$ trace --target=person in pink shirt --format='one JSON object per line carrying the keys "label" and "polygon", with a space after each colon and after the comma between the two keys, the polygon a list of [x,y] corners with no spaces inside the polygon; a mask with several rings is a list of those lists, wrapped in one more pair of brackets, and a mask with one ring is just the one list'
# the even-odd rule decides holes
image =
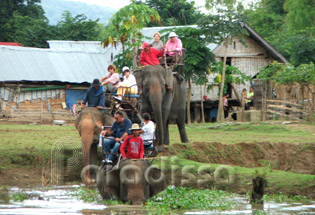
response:
{"label": "person in pink shirt", "polygon": [[164,52],[164,49],[163,49],[160,51],[152,47],[151,48],[147,42],[144,42],[141,47],[143,50],[141,53],[140,58],[140,62],[143,66],[150,65],[160,65],[160,62],[158,58],[163,56]]}
{"label": "person in pink shirt", "polygon": [[169,39],[165,46],[166,57],[171,56],[172,61],[175,62],[175,55],[176,57],[176,62],[179,62],[181,58],[182,54],[182,43],[180,39],[178,37],[175,32],[171,32],[169,35]]}
{"label": "person in pink shirt", "polygon": [[100,80],[102,83],[102,85],[106,85],[104,88],[105,92],[117,92],[117,88],[119,85],[120,79],[118,73],[116,73],[116,67],[113,65],[109,65],[108,68],[107,67],[109,73],[107,75],[100,79]]}

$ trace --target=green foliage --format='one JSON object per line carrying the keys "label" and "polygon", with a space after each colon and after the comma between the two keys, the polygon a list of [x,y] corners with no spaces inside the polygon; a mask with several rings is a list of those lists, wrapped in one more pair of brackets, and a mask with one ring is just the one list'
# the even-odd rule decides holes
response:
{"label": "green foliage", "polygon": [[285,9],[288,13],[286,17],[287,24],[289,28],[289,30],[294,32],[295,31],[306,30],[306,35],[312,38],[312,34],[314,33],[315,27],[315,1],[313,0],[286,0],[284,7]]}
{"label": "green foliage", "polygon": [[123,53],[115,57],[115,63],[117,67],[128,66],[132,65],[131,60],[132,58],[135,62],[136,53],[136,49],[140,46],[143,37],[140,31],[144,27],[151,22],[153,23],[156,22],[160,23],[160,17],[158,13],[153,9],[142,3],[138,3],[132,0],[132,3],[122,8],[114,14],[107,27],[106,33],[103,40],[104,47],[111,45],[116,48],[119,43],[123,45]]}
{"label": "green foliage", "polygon": [[[228,84],[234,83],[237,84],[245,84],[245,81],[251,81],[252,79],[251,77],[246,75],[243,73],[236,67],[228,65],[226,65],[225,72],[225,77],[223,94],[225,94],[226,93],[228,88]],[[215,86],[219,85],[219,82],[220,84],[222,80],[221,80],[223,69],[223,62],[219,62],[217,63],[212,65],[211,68],[211,72],[215,74],[217,73],[218,74],[214,80],[214,82],[208,85],[208,90],[212,89]]]}
{"label": "green foliage", "polygon": [[27,194],[23,192],[17,192],[19,193],[14,193],[12,196],[12,200],[18,202],[22,202],[27,199],[31,197]]}
{"label": "green foliage", "polygon": [[195,7],[195,1],[179,0],[158,0],[160,1],[152,0],[146,0],[145,2],[149,7],[154,9],[158,12],[161,17],[161,22],[163,26],[169,26],[186,25],[195,24],[198,19],[202,17],[202,15]]}
{"label": "green foliage", "polygon": [[89,188],[83,187],[79,187],[81,188],[77,188],[76,192],[72,195],[75,196],[79,199],[84,201],[85,202],[97,202],[95,203],[110,205],[121,204],[123,203],[119,200],[103,200],[100,195],[98,190],[96,189]]}
{"label": "green foliage", "polygon": [[273,194],[268,194],[264,195],[263,200],[266,201],[274,201],[278,203],[283,202],[290,202],[295,201],[293,202],[300,201],[306,201],[309,199],[305,196],[297,195],[285,195],[284,193],[280,192],[279,193]]}
{"label": "green foliage", "polygon": [[280,64],[277,62],[273,62],[273,63],[266,67],[262,68],[260,72],[257,76],[259,78],[265,81],[268,80],[272,80],[276,82],[276,83],[280,85],[284,84],[288,84],[290,85],[295,83],[299,83],[302,86],[315,85],[315,66],[313,63],[307,64],[302,64],[296,67],[289,65]]}
{"label": "green foliage", "polygon": [[92,21],[94,20],[87,19],[87,17],[83,14],[72,17],[71,13],[69,11],[66,11],[62,14],[62,18],[54,29],[56,34],[55,38],[59,40],[64,40],[85,41],[93,41],[97,40],[99,33],[98,20]]}
{"label": "green foliage", "polygon": [[231,202],[228,197],[232,195],[224,191],[216,190],[210,190],[206,189],[204,190],[200,190],[189,188],[183,188],[172,186],[168,186],[164,191],[156,195],[149,199],[144,207],[145,211],[146,210],[154,211],[153,214],[169,213],[173,210],[189,210],[193,209],[210,210],[228,210],[232,208],[235,203]]}

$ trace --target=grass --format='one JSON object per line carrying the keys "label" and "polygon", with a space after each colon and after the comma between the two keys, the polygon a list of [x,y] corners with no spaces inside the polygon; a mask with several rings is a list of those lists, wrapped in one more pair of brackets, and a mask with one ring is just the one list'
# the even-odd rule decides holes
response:
{"label": "grass", "polygon": [[[263,123],[259,124],[243,124],[239,125],[229,126],[222,127],[218,129],[209,129],[209,127],[218,124],[216,123],[207,123],[203,124],[193,124],[185,127],[187,132],[190,142],[219,142],[225,144],[232,144],[244,142],[246,143],[261,142],[280,143],[278,142],[295,143],[314,143],[315,125],[308,124],[303,126],[309,126],[311,129],[311,131],[307,131],[300,129],[292,129],[288,126],[282,125],[272,125]],[[179,132],[178,134],[177,126],[171,125],[169,129],[171,134],[170,137],[170,143],[180,143]]]}

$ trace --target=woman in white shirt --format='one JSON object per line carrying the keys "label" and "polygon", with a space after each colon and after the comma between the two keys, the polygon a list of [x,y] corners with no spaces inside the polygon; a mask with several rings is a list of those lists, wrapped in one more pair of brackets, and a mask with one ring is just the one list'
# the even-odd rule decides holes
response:
{"label": "woman in white shirt", "polygon": [[151,120],[150,114],[148,113],[144,113],[142,116],[143,122],[144,120],[144,125],[139,133],[143,140],[144,144],[144,148],[147,149],[151,147],[153,142],[154,136],[155,138],[154,131],[155,133],[155,128],[154,124]]}
{"label": "woman in white shirt", "polygon": [[130,70],[127,66],[123,67],[123,72],[124,78],[123,82],[120,83],[118,88],[117,93],[118,96],[113,98],[120,100],[120,101],[122,100],[122,96],[126,94],[133,95],[137,94],[138,91],[137,86],[136,80],[134,75],[130,74]]}

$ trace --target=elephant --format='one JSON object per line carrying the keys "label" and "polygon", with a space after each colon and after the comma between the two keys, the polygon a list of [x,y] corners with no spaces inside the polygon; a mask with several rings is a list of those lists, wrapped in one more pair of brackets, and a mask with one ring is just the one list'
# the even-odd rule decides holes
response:
{"label": "elephant", "polygon": [[[179,130],[181,142],[189,142],[185,128],[186,104],[186,82],[179,83],[174,77],[170,68],[166,69],[160,65],[153,66],[149,65],[141,69],[134,71],[135,78],[140,89],[142,88],[141,101],[141,113],[149,112],[156,123],[156,144],[161,152],[163,149],[163,144],[169,145],[169,134],[168,125],[170,120],[175,120]],[[171,85],[172,89],[166,89],[166,85]],[[181,77],[178,73],[177,76]]]}
{"label": "elephant", "polygon": [[[101,111],[94,107],[85,107],[79,114],[75,122],[75,126],[78,131],[81,138],[82,147],[83,153],[83,164],[84,168],[91,165],[97,165],[97,145],[99,141],[99,137],[101,130],[102,126],[108,126],[112,125],[114,120],[112,116],[108,114],[103,114]],[[92,182],[90,175],[90,170],[84,172],[84,181],[87,186]]]}
{"label": "elephant", "polygon": [[146,160],[140,159],[126,159],[128,160],[123,160],[111,169],[112,170],[107,171],[105,166],[100,167],[97,176],[97,187],[103,199],[111,199],[116,198],[120,199],[125,202],[129,201],[133,205],[139,205],[145,202],[149,198],[159,192],[163,191],[166,187],[166,181],[164,173],[159,169],[150,165]]}

